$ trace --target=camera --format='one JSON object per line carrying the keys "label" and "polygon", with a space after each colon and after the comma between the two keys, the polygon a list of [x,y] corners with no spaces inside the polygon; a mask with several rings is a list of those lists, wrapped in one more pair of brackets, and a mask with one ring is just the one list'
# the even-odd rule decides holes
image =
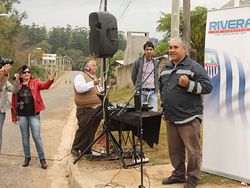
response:
{"label": "camera", "polygon": [[3,66],[5,65],[8,64],[12,65],[14,62],[12,59],[4,58],[0,56],[0,70],[2,67]]}

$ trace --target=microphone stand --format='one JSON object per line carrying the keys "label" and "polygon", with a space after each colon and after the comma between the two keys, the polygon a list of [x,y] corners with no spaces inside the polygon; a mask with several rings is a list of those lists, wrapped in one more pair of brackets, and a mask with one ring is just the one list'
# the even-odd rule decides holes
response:
{"label": "microphone stand", "polygon": [[[117,115],[120,116],[120,115],[125,109],[129,104],[130,102],[139,91],[139,121],[140,137],[140,148],[142,154],[142,141],[143,129],[143,125],[141,124],[143,124],[141,115],[142,113],[141,96],[141,90],[143,85],[147,80],[151,74],[155,71],[156,68],[160,63],[162,59],[159,59],[159,60],[156,65],[155,65],[153,69],[146,78],[141,84],[142,85],[138,84],[137,88],[135,88],[135,91],[131,98],[129,100],[119,112]],[[140,188],[145,188],[143,184],[143,162],[142,155],[141,153],[141,163],[140,161],[141,167],[141,185],[137,186]],[[155,61],[154,59],[153,61]],[[136,162],[136,159],[135,160]]]}

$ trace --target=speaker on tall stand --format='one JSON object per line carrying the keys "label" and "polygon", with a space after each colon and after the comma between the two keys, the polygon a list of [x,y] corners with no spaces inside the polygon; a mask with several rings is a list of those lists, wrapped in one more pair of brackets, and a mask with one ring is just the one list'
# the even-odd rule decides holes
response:
{"label": "speaker on tall stand", "polygon": [[78,161],[102,136],[104,133],[106,136],[106,153],[109,157],[109,139],[110,139],[119,157],[122,162],[124,167],[127,168],[127,166],[122,157],[121,152],[122,148],[119,148],[119,145],[111,133],[109,129],[109,117],[108,112],[107,85],[107,81],[106,77],[107,75],[106,58],[111,57],[117,52],[118,46],[118,42],[117,23],[116,19],[111,13],[105,12],[100,11],[98,12],[94,12],[89,15],[89,20],[90,30],[89,37],[90,47],[90,51],[93,57],[103,58],[103,64],[104,86],[104,96],[103,100],[104,112],[103,110],[104,116],[104,128],[102,133],[89,145],[73,163],[75,164]]}

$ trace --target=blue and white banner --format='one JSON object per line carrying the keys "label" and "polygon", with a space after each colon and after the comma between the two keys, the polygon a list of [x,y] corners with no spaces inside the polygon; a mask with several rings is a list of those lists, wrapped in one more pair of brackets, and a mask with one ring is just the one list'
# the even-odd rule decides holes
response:
{"label": "blue and white banner", "polygon": [[211,173],[250,183],[250,7],[239,7],[209,11],[207,17],[205,57],[205,68],[213,84],[213,90],[211,94],[204,96],[204,110],[203,133],[203,151],[202,170]]}

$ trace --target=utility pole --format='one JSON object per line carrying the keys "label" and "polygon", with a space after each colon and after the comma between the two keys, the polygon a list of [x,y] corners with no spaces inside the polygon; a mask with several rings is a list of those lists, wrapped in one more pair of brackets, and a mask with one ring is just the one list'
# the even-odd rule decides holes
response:
{"label": "utility pole", "polygon": [[183,19],[184,23],[183,34],[183,38],[185,39],[187,47],[187,55],[190,56],[190,0],[183,0]]}
{"label": "utility pole", "polygon": [[105,0],[104,3],[104,11],[107,11],[107,0]]}
{"label": "utility pole", "polygon": [[179,10],[180,4],[179,0],[172,0],[172,6],[171,21],[171,38],[176,37],[180,36],[179,35],[179,25],[180,21]]}

